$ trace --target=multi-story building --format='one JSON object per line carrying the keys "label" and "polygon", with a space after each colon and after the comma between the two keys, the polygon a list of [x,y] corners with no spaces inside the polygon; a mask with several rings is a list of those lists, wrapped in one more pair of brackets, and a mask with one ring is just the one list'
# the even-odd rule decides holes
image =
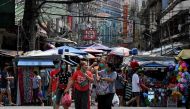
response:
{"label": "multi-story building", "polygon": [[[128,11],[127,13],[128,15],[124,17],[127,17],[127,22],[123,22],[126,23],[127,23],[127,32],[126,32],[125,28],[126,29],[125,27],[123,31],[124,32],[123,43],[127,46],[125,47],[132,48],[139,48],[140,36],[140,22],[139,15],[140,5],[138,0],[126,0],[125,3],[124,7],[127,6],[127,11]],[[124,15],[126,12],[126,8],[124,11]],[[126,25],[125,23],[124,26]]]}
{"label": "multi-story building", "polygon": [[142,34],[140,39],[142,40],[140,44],[140,48],[143,50],[147,50],[152,49],[159,46],[160,42],[159,44],[159,38],[160,38],[158,30],[159,28],[159,21],[160,17],[159,19],[161,12],[161,1],[159,0],[143,0],[142,5],[142,9],[140,14],[141,22],[141,32]]}
{"label": "multi-story building", "polygon": [[123,7],[122,5],[124,1],[122,0],[110,0],[106,1],[100,0],[95,1],[98,2],[102,5],[101,6],[98,11],[98,16],[105,17],[98,20],[98,27],[99,35],[98,37],[100,38],[102,43],[108,46],[115,46],[117,44],[117,40],[120,35],[122,31],[122,20],[121,20],[123,12]]}
{"label": "multi-story building", "polygon": [[[143,25],[142,28],[143,28],[142,35],[142,39],[144,39],[146,43],[145,44],[141,44],[142,48],[146,49],[147,44],[149,47],[148,49],[159,48],[160,46],[160,54],[162,55],[171,53],[175,53],[176,47],[177,45],[178,47],[180,42],[181,47],[187,46],[188,48],[189,44],[188,43],[190,39],[189,33],[190,29],[189,25],[190,19],[189,15],[190,11],[189,9],[190,7],[190,1],[188,0],[148,0],[150,1],[145,1],[142,3],[148,2],[144,6],[144,8],[141,13],[142,15],[141,20]],[[175,44],[178,43],[178,45]],[[146,20],[149,19],[148,21]]]}

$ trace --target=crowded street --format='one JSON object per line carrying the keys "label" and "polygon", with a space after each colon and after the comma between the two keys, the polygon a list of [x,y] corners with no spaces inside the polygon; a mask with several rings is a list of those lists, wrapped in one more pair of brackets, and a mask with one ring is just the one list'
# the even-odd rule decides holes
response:
{"label": "crowded street", "polygon": [[170,109],[190,109],[190,0],[0,0],[0,109],[74,109]]}

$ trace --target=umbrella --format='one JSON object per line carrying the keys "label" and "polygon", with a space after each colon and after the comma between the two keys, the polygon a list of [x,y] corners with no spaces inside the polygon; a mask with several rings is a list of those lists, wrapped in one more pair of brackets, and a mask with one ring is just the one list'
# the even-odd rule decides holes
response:
{"label": "umbrella", "polygon": [[95,43],[94,44],[86,45],[79,47],[77,47],[83,49],[88,48],[92,48],[97,50],[110,51],[111,51],[111,48],[108,47],[101,44]]}
{"label": "umbrella", "polygon": [[180,57],[183,59],[190,59],[190,49],[184,49],[177,55],[176,60],[179,56]]}
{"label": "umbrella", "polygon": [[96,43],[92,45],[89,47],[92,48],[99,50],[110,51],[111,51],[111,48],[108,47],[101,44],[98,44]]}
{"label": "umbrella", "polygon": [[48,38],[47,41],[51,42],[64,43],[72,43],[77,44],[77,43],[68,39],[60,37],[57,37],[53,38]]}
{"label": "umbrella", "polygon": [[87,53],[89,54],[85,56],[85,58],[90,59],[95,59],[96,57],[91,54]]}
{"label": "umbrella", "polygon": [[103,53],[103,51],[102,50],[98,50],[93,48],[88,47],[90,48],[88,48],[81,50],[89,53]]}
{"label": "umbrella", "polygon": [[114,49],[113,47],[110,53],[110,54],[122,56],[129,56],[129,53],[130,49],[122,47],[114,47]]}

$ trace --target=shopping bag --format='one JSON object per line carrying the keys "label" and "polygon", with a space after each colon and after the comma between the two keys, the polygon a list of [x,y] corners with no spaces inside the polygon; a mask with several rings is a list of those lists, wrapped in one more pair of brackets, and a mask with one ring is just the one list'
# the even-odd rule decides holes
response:
{"label": "shopping bag", "polygon": [[118,107],[119,105],[119,98],[115,92],[112,102],[112,103],[114,107]]}
{"label": "shopping bag", "polygon": [[71,106],[72,101],[71,97],[69,93],[66,93],[62,98],[62,105],[69,107]]}

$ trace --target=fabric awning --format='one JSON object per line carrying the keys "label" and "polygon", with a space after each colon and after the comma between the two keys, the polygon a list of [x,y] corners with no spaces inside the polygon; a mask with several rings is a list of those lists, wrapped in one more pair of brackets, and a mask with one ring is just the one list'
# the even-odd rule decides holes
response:
{"label": "fabric awning", "polygon": [[180,57],[183,59],[190,59],[190,49],[186,49],[182,50],[177,56],[176,58],[178,61],[179,56]]}
{"label": "fabric awning", "polygon": [[53,61],[54,60],[37,60],[25,59],[21,59],[19,60],[17,65],[20,66],[54,66]]}

